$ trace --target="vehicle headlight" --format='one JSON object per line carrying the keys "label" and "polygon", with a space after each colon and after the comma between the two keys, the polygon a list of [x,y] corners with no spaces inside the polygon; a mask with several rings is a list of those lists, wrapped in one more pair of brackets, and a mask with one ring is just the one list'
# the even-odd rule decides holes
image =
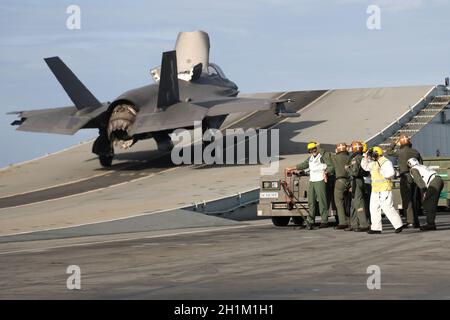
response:
{"label": "vehicle headlight", "polygon": [[280,184],[279,181],[263,181],[262,185],[263,189],[278,189],[280,188]]}

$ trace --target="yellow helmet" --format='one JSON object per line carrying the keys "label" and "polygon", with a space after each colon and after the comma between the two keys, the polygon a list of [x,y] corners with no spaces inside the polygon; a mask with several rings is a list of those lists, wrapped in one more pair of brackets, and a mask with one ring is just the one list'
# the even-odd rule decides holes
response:
{"label": "yellow helmet", "polygon": [[365,153],[367,152],[367,144],[365,142],[361,142],[363,147],[362,152]]}
{"label": "yellow helmet", "polygon": [[373,152],[378,154],[378,156],[382,156],[383,154],[383,152],[381,148],[382,147],[376,146],[372,148]]}
{"label": "yellow helmet", "polygon": [[317,142],[310,142],[309,144],[308,142],[307,149],[310,150],[316,148],[317,148],[318,145]]}

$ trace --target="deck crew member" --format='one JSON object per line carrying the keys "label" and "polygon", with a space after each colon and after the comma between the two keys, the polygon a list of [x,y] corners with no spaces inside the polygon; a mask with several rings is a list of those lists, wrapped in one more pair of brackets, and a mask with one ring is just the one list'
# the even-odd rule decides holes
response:
{"label": "deck crew member", "polygon": [[397,234],[403,230],[402,220],[400,216],[393,206],[392,189],[392,178],[394,177],[395,173],[392,162],[384,156],[381,148],[377,146],[370,149],[364,156],[361,162],[361,167],[366,171],[370,171],[372,183],[371,184],[372,188],[370,200],[371,230],[368,231],[369,234],[380,234],[382,231],[382,210],[394,227]]}
{"label": "deck crew member", "polygon": [[347,145],[344,143],[340,143],[336,145],[336,153],[330,156],[335,172],[336,179],[334,189],[334,200],[338,216],[339,224],[334,228],[338,230],[347,228],[349,225],[349,219],[346,214],[345,205],[345,197],[347,193],[350,188],[349,177],[345,167],[349,164],[350,156],[347,150]]}
{"label": "deck crew member", "polygon": [[410,175],[418,187],[422,190],[423,198],[423,209],[426,216],[426,225],[420,227],[420,231],[427,231],[436,230],[435,219],[440,194],[444,186],[443,180],[436,172],[428,167],[420,164],[417,158],[412,158],[407,161],[407,163],[410,168]]}
{"label": "deck crew member", "polygon": [[[414,200],[416,196],[417,188],[415,183],[409,172],[410,171],[407,163],[408,159],[413,158],[417,159],[420,164],[423,162],[420,154],[416,149],[412,148],[412,144],[410,139],[407,135],[402,135],[389,147],[387,154],[398,158],[398,162],[400,175],[400,191],[402,202],[402,207],[406,217],[406,223],[405,227],[410,227],[419,228],[418,209],[413,200]],[[399,148],[394,152],[395,146],[399,146]]]}
{"label": "deck crew member", "polygon": [[314,229],[316,206],[316,202],[318,203],[319,211],[321,218],[321,223],[319,228],[324,228],[329,227],[328,220],[328,211],[326,189],[326,185],[327,175],[333,172],[333,166],[329,158],[322,155],[318,150],[319,144],[315,142],[310,142],[307,146],[308,152],[311,156],[304,161],[296,166],[296,170],[304,170],[309,168],[310,176],[309,186],[307,195],[308,197],[309,214],[307,220],[309,229]]}
{"label": "deck crew member", "polygon": [[353,141],[351,145],[352,154],[349,165],[345,166],[350,176],[351,194],[352,199],[351,203],[350,220],[350,226],[344,230],[349,231],[361,232],[369,230],[369,225],[366,214],[366,207],[364,195],[365,190],[364,175],[364,171],[361,167],[361,162],[363,158],[363,146],[361,142],[357,141]]}

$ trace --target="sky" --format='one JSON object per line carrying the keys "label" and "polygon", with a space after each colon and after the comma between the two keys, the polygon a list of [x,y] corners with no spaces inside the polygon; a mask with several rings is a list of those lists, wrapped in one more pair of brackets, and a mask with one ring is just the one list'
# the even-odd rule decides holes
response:
{"label": "sky", "polygon": [[[100,101],[110,101],[131,88],[153,83],[148,71],[161,63],[161,52],[173,49],[179,31],[203,30],[209,33],[211,45],[210,61],[219,64],[227,76],[239,86],[241,93],[278,91],[437,84],[450,74],[450,43],[448,36],[450,29],[450,0],[229,0],[225,1],[201,0],[129,1],[55,1],[1,0],[0,5],[0,96],[2,100],[0,115],[0,167],[38,157],[96,137],[96,130],[82,130],[73,136],[41,134],[16,131],[9,125],[16,117],[4,113],[11,111],[70,106],[71,102],[43,61],[43,57],[60,56]],[[70,15],[66,11],[70,5],[78,5],[81,11],[81,29],[71,30],[67,28],[66,21]],[[372,12],[366,12],[371,4],[380,8],[380,29],[371,30],[366,26]]]}

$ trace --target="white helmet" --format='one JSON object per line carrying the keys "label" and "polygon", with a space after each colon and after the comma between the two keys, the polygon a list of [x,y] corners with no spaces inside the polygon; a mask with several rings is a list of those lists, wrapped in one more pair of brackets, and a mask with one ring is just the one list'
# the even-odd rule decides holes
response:
{"label": "white helmet", "polygon": [[419,161],[415,158],[412,158],[408,159],[407,163],[410,168],[411,168],[419,164]]}

